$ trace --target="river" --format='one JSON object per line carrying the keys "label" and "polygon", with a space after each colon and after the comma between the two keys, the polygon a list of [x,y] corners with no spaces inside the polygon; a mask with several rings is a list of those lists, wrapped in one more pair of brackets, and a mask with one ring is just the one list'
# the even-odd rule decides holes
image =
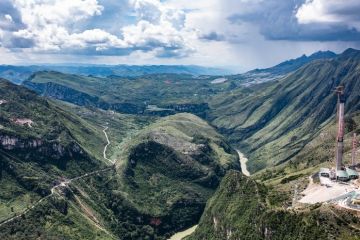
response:
{"label": "river", "polygon": [[187,236],[188,236],[193,233],[196,229],[198,225],[196,225],[184,231],[180,232],[179,232],[175,234],[170,238],[167,240],[180,240]]}
{"label": "river", "polygon": [[248,160],[243,153],[242,153],[238,150],[236,150],[238,154],[240,162],[242,173],[247,176],[250,176],[251,175],[247,168],[246,162],[247,164]]}
{"label": "river", "polygon": [[[193,233],[196,229],[198,225],[196,225],[184,231],[176,233],[170,238],[167,240],[181,240],[187,236],[188,236]],[[249,176],[251,175],[247,168],[246,162],[247,164],[248,160],[243,153],[242,153],[238,150],[236,150],[238,154],[241,167],[242,173],[247,176]]]}

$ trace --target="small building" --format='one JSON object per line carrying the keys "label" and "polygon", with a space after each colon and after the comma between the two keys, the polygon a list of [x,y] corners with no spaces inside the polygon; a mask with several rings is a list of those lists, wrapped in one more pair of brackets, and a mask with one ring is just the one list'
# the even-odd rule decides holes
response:
{"label": "small building", "polygon": [[349,177],[346,171],[344,170],[337,170],[336,173],[336,179],[340,181],[348,181],[349,179]]}
{"label": "small building", "polygon": [[320,176],[329,178],[330,176],[330,169],[326,168],[320,168],[319,176],[320,174]]}
{"label": "small building", "polygon": [[359,174],[357,173],[358,172],[350,168],[346,168],[346,173],[348,174],[348,178],[351,179],[357,179],[359,178]]}

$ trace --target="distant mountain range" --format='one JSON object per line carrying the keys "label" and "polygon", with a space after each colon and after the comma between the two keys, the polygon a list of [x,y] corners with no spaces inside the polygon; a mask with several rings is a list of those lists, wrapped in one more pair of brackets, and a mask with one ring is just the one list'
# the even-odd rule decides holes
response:
{"label": "distant mountain range", "polygon": [[309,56],[305,55],[305,54],[298,58],[285,61],[277,65],[270,68],[260,69],[256,69],[252,71],[248,72],[251,73],[263,73],[282,74],[286,74],[295,70],[299,68],[312,61],[322,59],[328,59],[333,58],[337,56],[338,55],[333,52],[329,51],[318,51]]}
{"label": "distant mountain range", "polygon": [[197,76],[202,75],[227,75],[232,73],[229,70],[191,65],[144,65],[142,66],[132,65],[75,65],[42,65],[22,66],[0,65],[0,77],[7,79],[17,84],[21,83],[27,79],[36,72],[43,71],[55,71],[70,74],[74,74],[88,76],[104,77],[113,76],[124,76],[129,77],[156,74],[185,74]]}
{"label": "distant mountain range", "polygon": [[[153,74],[148,69],[146,75],[126,76],[108,75],[107,66],[91,66],[76,65],[69,67],[74,71],[93,71],[108,77],[87,76],[40,69],[41,67],[9,67],[13,79],[25,78],[21,87],[0,78],[0,239],[94,239],[112,240],[120,238],[125,240],[142,239],[166,240],[174,233],[198,224],[194,233],[185,239],[191,240],[256,239],[300,239],[304,240],[327,239],[358,239],[360,223],[356,215],[336,204],[322,204],[304,205],[298,201],[312,176],[311,184],[318,184],[319,180],[315,177],[320,167],[332,165],[336,135],[336,103],[335,86],[345,86],[345,123],[344,164],[351,161],[351,140],[354,133],[360,134],[360,50],[349,49],[338,55],[328,52],[321,52],[287,61],[271,68],[251,71],[246,74],[231,76],[197,76],[171,73]],[[242,157],[240,150],[248,159],[246,165],[252,175],[247,177],[240,173]],[[139,74],[144,74],[146,66],[142,66]]]}
{"label": "distant mountain range", "polygon": [[[166,239],[175,232],[194,224],[199,220],[207,200],[213,193],[228,169],[240,169],[236,153],[216,131],[205,121],[191,114],[179,114],[160,119],[151,125],[155,119],[142,116],[126,115],[94,109],[86,109],[73,105],[47,100],[22,86],[15,85],[0,78],[0,171],[0,239],[91,239],[91,235],[104,240],[121,239]],[[104,124],[109,135],[111,143],[106,149]],[[109,159],[117,160],[115,167]],[[23,217],[11,218],[15,215]]]}
{"label": "distant mountain range", "polygon": [[336,109],[336,97],[334,93],[334,88],[340,85],[345,86],[346,103],[345,108],[348,115],[360,111],[360,78],[360,50],[349,49],[333,58],[314,61],[309,63],[284,77],[269,84],[263,84],[255,85],[245,91],[242,89],[234,90],[232,94],[221,94],[208,103],[212,109],[209,115],[213,125],[227,133],[232,142],[242,149],[246,149],[250,160],[248,166],[252,172],[274,165],[282,163],[290,159],[303,149],[306,144],[318,133],[319,128],[334,118]]}
{"label": "distant mountain range", "polygon": [[33,74],[40,71],[55,71],[67,74],[73,74],[86,76],[105,77],[111,76],[128,77],[132,77],[156,74],[185,74],[195,76],[207,75],[208,76],[221,76],[228,75],[230,79],[242,81],[242,85],[251,85],[276,79],[289,73],[312,61],[322,59],[329,59],[337,56],[336,54],[330,51],[320,51],[308,56],[304,55],[298,58],[283,62],[273,67],[264,69],[257,69],[241,74],[231,75],[235,72],[226,69],[207,67],[192,65],[98,65],[78,64],[44,65],[15,66],[13,65],[0,65],[0,77],[10,80],[14,83],[19,84],[26,80]]}
{"label": "distant mountain range", "polygon": [[249,86],[255,84],[261,83],[278,79],[290,73],[311,62],[317,60],[325,59],[329,59],[333,58],[337,56],[334,52],[328,51],[319,51],[309,56],[304,55],[298,58],[285,61],[279,64],[269,68],[261,69],[256,69],[245,73],[232,76],[231,79],[238,80],[242,81],[242,85]]}

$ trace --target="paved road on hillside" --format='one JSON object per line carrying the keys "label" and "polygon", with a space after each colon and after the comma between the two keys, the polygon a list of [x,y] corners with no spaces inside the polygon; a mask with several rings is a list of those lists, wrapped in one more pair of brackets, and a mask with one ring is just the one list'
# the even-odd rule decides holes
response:
{"label": "paved road on hillside", "polygon": [[105,128],[104,126],[103,132],[106,138],[107,142],[107,143],[104,148],[103,151],[103,155],[104,159],[108,160],[111,164],[115,164],[115,161],[110,160],[112,159],[107,158],[106,154],[107,148],[111,143],[109,140],[106,130],[108,129],[107,125]]}
{"label": "paved road on hillside", "polygon": [[106,131],[109,127],[105,127],[103,131],[107,140],[107,143],[103,150],[104,158],[112,163],[112,166],[107,168],[90,172],[84,174],[77,177],[75,177],[71,179],[65,180],[54,186],[50,189],[50,194],[40,199],[35,203],[29,207],[27,208],[22,212],[0,223],[0,227],[19,218],[27,213],[43,202],[45,200],[56,193],[56,189],[60,187],[67,187],[71,182],[84,178],[103,172],[108,171],[112,169],[115,163],[115,160],[114,162],[107,158],[106,155],[107,146],[111,144],[107,135]]}

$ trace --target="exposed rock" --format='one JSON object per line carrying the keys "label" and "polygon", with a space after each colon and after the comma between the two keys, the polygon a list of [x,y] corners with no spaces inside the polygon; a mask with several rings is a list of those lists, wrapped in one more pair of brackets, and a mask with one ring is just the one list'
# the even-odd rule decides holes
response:
{"label": "exposed rock", "polygon": [[26,140],[20,139],[17,137],[5,135],[0,135],[0,142],[2,147],[7,150],[19,149],[32,148],[37,148],[43,145],[43,141],[40,139],[34,139]]}
{"label": "exposed rock", "polygon": [[35,123],[30,119],[29,119],[23,118],[25,119],[12,119],[12,120],[15,124],[23,126],[27,125],[29,127],[33,127],[31,126]]}
{"label": "exposed rock", "polygon": [[10,150],[14,148],[17,144],[19,140],[18,138],[9,136],[0,136],[0,140],[1,144],[5,149]]}
{"label": "exposed rock", "polygon": [[179,138],[175,136],[173,136],[169,134],[156,131],[157,132],[151,132],[150,134],[150,138],[154,141],[160,144],[162,144],[172,148],[179,152],[180,152],[186,155],[196,155],[200,154],[204,146],[203,144],[196,144]]}

